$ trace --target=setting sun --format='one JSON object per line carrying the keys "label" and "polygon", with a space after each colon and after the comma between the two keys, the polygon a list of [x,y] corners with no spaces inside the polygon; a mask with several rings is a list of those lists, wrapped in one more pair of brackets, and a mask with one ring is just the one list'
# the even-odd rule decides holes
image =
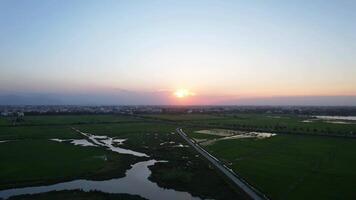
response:
{"label": "setting sun", "polygon": [[174,95],[178,98],[183,98],[194,95],[194,93],[186,89],[177,89],[174,93]]}

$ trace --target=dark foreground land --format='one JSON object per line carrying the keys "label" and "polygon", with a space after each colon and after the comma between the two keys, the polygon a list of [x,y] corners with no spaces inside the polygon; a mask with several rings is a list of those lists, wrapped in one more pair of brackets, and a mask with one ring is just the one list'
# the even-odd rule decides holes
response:
{"label": "dark foreground land", "polygon": [[[177,114],[157,114],[128,116],[114,115],[74,115],[28,116],[14,125],[5,118],[0,118],[0,141],[7,141],[0,144],[0,190],[17,187],[44,185],[82,178],[93,180],[105,180],[115,177],[123,177],[132,164],[145,160],[146,158],[112,152],[102,148],[75,146],[66,142],[56,142],[49,139],[82,139],[83,137],[71,128],[76,128],[85,132],[117,138],[127,138],[122,147],[145,153],[155,160],[167,160],[168,162],[157,163],[150,167],[152,173],[149,179],[162,187],[188,192],[194,196],[202,198],[225,199],[247,199],[246,195],[238,189],[231,186],[228,180],[214,169],[191,148],[174,148],[170,142],[177,144],[185,144],[180,136],[172,133],[178,127],[182,127],[191,138],[212,140],[222,138],[221,136],[202,134],[195,131],[206,129],[224,129],[246,131],[260,131],[277,133],[277,135],[269,138],[261,139],[252,138],[221,140],[201,146],[218,158],[252,185],[272,199],[356,199],[356,191],[353,186],[356,179],[356,124],[346,121],[336,123],[311,117],[288,114]],[[34,195],[17,196],[13,199],[97,199],[140,199],[140,197],[126,194],[109,194],[97,192],[61,191]]]}

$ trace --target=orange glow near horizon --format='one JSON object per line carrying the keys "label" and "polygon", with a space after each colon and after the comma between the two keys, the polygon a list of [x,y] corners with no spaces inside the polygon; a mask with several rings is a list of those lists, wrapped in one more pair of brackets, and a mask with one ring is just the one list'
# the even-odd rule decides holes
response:
{"label": "orange glow near horizon", "polygon": [[182,99],[190,96],[194,96],[195,94],[187,89],[178,89],[174,92],[174,96],[180,99]]}

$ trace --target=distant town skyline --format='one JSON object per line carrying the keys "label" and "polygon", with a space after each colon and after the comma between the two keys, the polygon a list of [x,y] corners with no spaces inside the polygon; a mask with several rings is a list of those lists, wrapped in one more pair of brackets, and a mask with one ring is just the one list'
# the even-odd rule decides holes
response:
{"label": "distant town skyline", "polygon": [[354,57],[356,50],[356,2],[352,1],[207,1],[122,1],[118,0],[90,1],[50,0],[46,1],[34,0],[23,1],[15,0],[2,0],[0,4],[0,104],[107,104],[208,105],[212,104],[235,105],[356,105],[356,61]]}

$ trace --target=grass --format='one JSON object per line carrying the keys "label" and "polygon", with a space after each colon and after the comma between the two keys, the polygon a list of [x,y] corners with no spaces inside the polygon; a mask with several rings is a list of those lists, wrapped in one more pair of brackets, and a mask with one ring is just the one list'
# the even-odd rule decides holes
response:
{"label": "grass", "polygon": [[207,120],[213,120],[223,118],[217,115],[205,114],[152,114],[150,115],[142,115],[142,116],[150,118],[158,119],[162,120],[181,121],[192,121],[198,120],[196,121]]}
{"label": "grass", "polygon": [[215,122],[216,123],[225,126],[243,129],[253,129],[269,131],[273,131],[289,133],[325,134],[346,135],[353,135],[356,131],[356,124],[331,124],[321,120],[318,120],[311,123],[306,123],[301,121],[309,118],[307,116],[285,115],[278,115],[256,114],[240,114],[238,115],[229,115],[223,120]]}
{"label": "grass", "polygon": [[[190,148],[176,148],[166,142],[175,142],[175,145],[185,143],[178,134],[172,134],[175,130],[176,126],[168,124],[156,123],[136,123],[135,126],[122,124],[113,124],[104,126],[98,125],[83,125],[76,127],[81,130],[100,135],[106,135],[123,138],[129,138],[125,144],[128,148],[147,153],[154,158],[158,160],[165,160],[170,162],[164,163],[158,163],[151,167],[152,173],[150,180],[156,182],[161,186],[167,188],[173,188],[182,191],[188,191],[193,194],[204,198],[225,199],[233,199],[237,197],[245,198],[241,191],[235,191],[229,187],[221,176],[199,157],[195,157],[196,152]],[[202,184],[202,179],[207,179]]]}
{"label": "grass", "polygon": [[[174,188],[180,191],[188,191],[192,194],[200,197],[204,199],[247,199],[244,193],[240,190],[229,186],[221,175],[214,169],[204,159],[199,156],[195,150],[190,147],[186,148],[173,148],[168,145],[159,145],[151,147],[156,150],[155,157],[159,157],[160,160],[166,160],[170,162],[162,162],[150,167],[152,171],[151,177],[149,179],[155,182],[162,187],[167,188]],[[177,134],[167,136],[171,139],[165,141],[174,141],[177,143],[184,143],[183,139]]]}
{"label": "grass", "polygon": [[166,150],[166,156],[173,156],[174,158],[169,159],[169,162],[163,163],[158,163],[155,165],[150,167],[153,173],[149,179],[158,183],[161,187],[168,188],[174,188],[180,191],[186,191],[189,187],[189,192],[204,199],[248,199],[244,193],[237,188],[231,187],[224,181],[224,177],[217,173],[217,171],[211,167],[208,163],[203,161],[201,157],[195,157],[193,152],[190,153],[186,151],[185,152],[172,149],[173,150]]}
{"label": "grass", "polygon": [[106,135],[112,137],[116,137],[128,139],[125,143],[125,147],[136,150],[137,151],[141,151],[149,154],[152,153],[156,146],[165,141],[169,140],[169,137],[164,137],[165,135],[169,135],[170,133],[175,131],[175,126],[166,124],[158,123],[139,122],[132,124],[133,123],[123,124],[109,124],[104,126],[102,125],[82,125],[75,127],[84,132],[87,132],[98,135]]}
{"label": "grass", "polygon": [[150,118],[165,120],[178,122],[182,124],[198,126],[203,126],[213,128],[222,128],[243,130],[252,131],[264,131],[282,133],[307,134],[332,135],[351,135],[356,136],[356,124],[334,124],[328,123],[322,120],[317,120],[311,123],[306,123],[302,121],[311,117],[285,114],[275,115],[277,114],[236,114],[216,115],[188,114],[180,115],[170,114],[172,115],[164,114],[161,115],[158,114],[154,115],[145,116]]}
{"label": "grass", "polygon": [[102,125],[81,125],[73,126],[82,130],[100,135],[114,136],[127,137],[132,137],[132,135],[139,134],[139,135],[149,133],[169,133],[173,131],[175,131],[176,126],[171,125],[162,123],[142,122],[139,122],[135,123],[131,123],[113,124],[109,124],[104,126]]}
{"label": "grass", "polygon": [[[75,127],[83,131],[98,135],[104,135],[120,138],[128,138],[123,147],[146,153],[156,160],[167,160],[167,163],[159,163],[151,167],[152,173],[150,179],[163,187],[189,192],[203,198],[226,199],[245,198],[241,191],[234,190],[225,182],[223,177],[214,170],[190,148],[180,148],[174,147],[168,142],[174,142],[174,146],[184,142],[177,134],[171,134],[177,126],[186,126],[185,131],[192,137],[201,139],[217,137],[212,135],[195,133],[194,131],[214,127],[221,127],[229,129],[256,130],[284,133],[331,134],[348,134],[355,129],[355,125],[331,124],[320,121],[309,123],[300,122],[307,117],[287,115],[246,114],[232,115],[225,115],[185,114],[183,115],[156,115],[146,116],[142,119],[127,116],[105,115],[92,115],[26,116],[24,121],[12,127],[6,119],[0,118],[0,140],[13,140],[5,143],[0,143],[0,189],[5,188],[47,184],[80,178],[99,179],[105,179],[122,176],[131,164],[139,161],[136,157],[116,154],[101,148],[72,146],[71,144],[54,142],[47,140],[52,138],[71,139],[83,137],[70,128]],[[356,159],[356,139],[309,136],[287,135],[279,134],[278,136],[263,140],[245,139],[220,141],[206,148],[229,165],[259,189],[274,199],[302,199],[306,197],[313,199],[355,199],[356,195],[353,188],[353,183],[356,178]],[[20,198],[48,199],[65,198],[67,194],[75,199],[91,198],[96,199],[109,199],[115,197],[98,194],[75,194],[71,192],[50,193],[32,196],[24,196]],[[107,162],[102,159],[104,154],[108,158]],[[155,122],[152,118],[161,120]]]}
{"label": "grass", "polygon": [[212,135],[208,134],[200,133],[195,132],[195,130],[193,131],[187,131],[187,133],[190,138],[201,139],[210,139],[208,140],[213,139],[220,138],[223,136]]}
{"label": "grass", "polygon": [[356,193],[353,186],[356,179],[356,173],[354,169],[356,168],[356,140],[351,139],[309,136],[280,135],[272,138],[260,140],[252,139],[240,139],[219,141],[212,145],[206,147],[211,153],[227,163],[231,163],[230,167],[240,174],[249,182],[265,193],[273,199],[303,199],[307,197],[309,199],[356,199]]}
{"label": "grass", "polygon": [[[124,176],[125,172],[133,162],[133,159],[123,155],[115,154],[105,150],[93,147],[81,147],[52,141],[36,139],[38,140],[23,140],[1,143],[0,148],[1,165],[0,166],[0,188],[2,189],[27,185],[43,184],[60,180],[68,180],[81,177],[99,179],[113,176],[120,177]],[[107,160],[102,159],[105,156]]]}
{"label": "grass", "polygon": [[[143,159],[132,156],[117,154],[101,148],[75,146],[68,143],[60,143],[47,140],[53,138],[67,139],[82,138],[82,136],[70,128],[75,127],[82,131],[98,135],[106,135],[112,137],[129,139],[122,146],[151,155],[153,159],[170,161],[166,163],[162,163],[152,168],[152,180],[162,187],[186,191],[201,197],[220,199],[230,199],[244,195],[237,193],[213,170],[189,148],[171,147],[184,142],[177,134],[171,134],[177,126],[163,122],[141,119],[133,122],[131,116],[126,119],[99,115],[97,120],[94,116],[37,116],[33,117],[27,116],[24,122],[14,126],[0,126],[0,140],[11,140],[10,142],[0,143],[0,189],[37,185],[44,185],[81,178],[92,179],[107,179],[123,176],[130,165]],[[73,199],[83,199],[84,194],[77,195],[68,193],[50,193],[32,196],[24,196],[20,198],[48,199],[65,198],[69,195]],[[201,184],[201,176],[209,180]],[[107,162],[103,158],[104,154],[108,158]],[[97,199],[112,198],[105,196]],[[89,195],[95,200],[95,195]]]}
{"label": "grass", "polygon": [[70,126],[13,126],[9,127],[0,127],[0,140],[12,140],[33,139],[49,139],[53,138],[72,139],[81,138],[82,136],[73,131]]}
{"label": "grass", "polygon": [[5,126],[10,125],[10,123],[8,119],[4,117],[0,117],[0,126]]}
{"label": "grass", "polygon": [[22,121],[18,124],[23,125],[64,125],[85,124],[109,123],[137,122],[141,120],[132,117],[116,115],[54,115],[42,116],[38,115],[40,116],[25,116],[23,121]]}

